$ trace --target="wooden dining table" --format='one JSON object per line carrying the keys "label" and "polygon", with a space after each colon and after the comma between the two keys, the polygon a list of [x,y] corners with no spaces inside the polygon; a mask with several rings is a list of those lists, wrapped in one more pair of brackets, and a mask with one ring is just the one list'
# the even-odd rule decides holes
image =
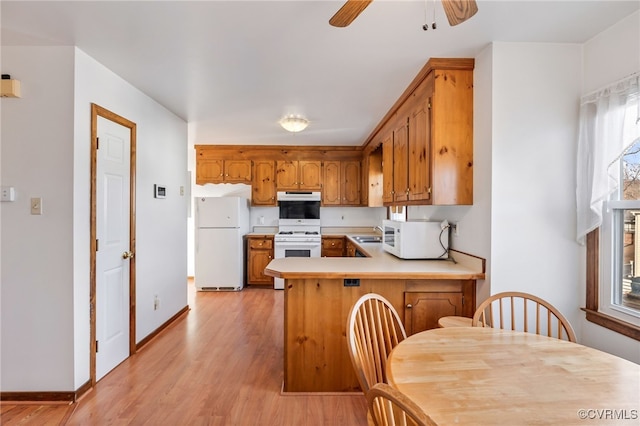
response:
{"label": "wooden dining table", "polygon": [[390,385],[399,390],[415,402],[439,425],[523,425],[540,424],[569,425],[640,424],[640,365],[604,352],[575,343],[530,333],[479,327],[453,327],[428,330],[410,336],[394,348],[387,361],[387,379]]}

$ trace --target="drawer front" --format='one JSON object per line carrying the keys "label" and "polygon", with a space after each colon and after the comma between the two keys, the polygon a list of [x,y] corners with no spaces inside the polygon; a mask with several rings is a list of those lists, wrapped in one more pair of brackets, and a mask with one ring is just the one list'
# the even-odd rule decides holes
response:
{"label": "drawer front", "polygon": [[344,246],[344,239],[340,238],[326,238],[322,239],[322,248],[325,249],[342,249]]}
{"label": "drawer front", "polygon": [[249,241],[249,247],[252,249],[272,249],[273,247],[273,239],[261,238],[251,238]]}

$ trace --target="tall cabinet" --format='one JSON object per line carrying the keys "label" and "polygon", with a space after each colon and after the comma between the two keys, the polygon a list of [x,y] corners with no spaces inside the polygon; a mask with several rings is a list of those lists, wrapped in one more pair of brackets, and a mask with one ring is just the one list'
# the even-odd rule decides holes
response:
{"label": "tall cabinet", "polygon": [[436,205],[473,205],[473,59],[435,59],[429,61],[383,119],[367,142],[365,152],[382,147],[383,169],[383,183],[382,200],[385,205],[431,204]]}

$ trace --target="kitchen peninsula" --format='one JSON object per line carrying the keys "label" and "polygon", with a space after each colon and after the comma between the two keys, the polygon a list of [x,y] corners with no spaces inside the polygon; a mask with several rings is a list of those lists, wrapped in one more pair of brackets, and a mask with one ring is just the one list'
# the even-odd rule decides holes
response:
{"label": "kitchen peninsula", "polygon": [[284,279],[284,392],[358,392],[359,386],[347,351],[346,336],[346,320],[351,307],[361,295],[372,292],[380,294],[389,300],[398,312],[404,324],[408,335],[424,330],[437,327],[437,320],[443,316],[455,315],[471,317],[475,309],[476,280],[485,278],[485,263],[483,259],[453,250],[449,251],[453,260],[402,260],[384,251],[379,243],[359,243],[348,237],[366,257],[281,258],[272,260],[264,271],[266,275]]}

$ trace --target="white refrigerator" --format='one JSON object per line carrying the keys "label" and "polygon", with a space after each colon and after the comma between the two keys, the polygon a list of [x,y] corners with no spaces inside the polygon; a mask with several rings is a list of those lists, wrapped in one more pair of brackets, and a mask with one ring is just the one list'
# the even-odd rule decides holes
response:
{"label": "white refrigerator", "polygon": [[250,218],[249,203],[247,199],[240,197],[200,197],[195,199],[195,263],[194,280],[196,289],[203,291],[219,291],[223,290],[236,291],[241,290],[244,286],[245,277],[244,270],[244,236],[250,231]]}

